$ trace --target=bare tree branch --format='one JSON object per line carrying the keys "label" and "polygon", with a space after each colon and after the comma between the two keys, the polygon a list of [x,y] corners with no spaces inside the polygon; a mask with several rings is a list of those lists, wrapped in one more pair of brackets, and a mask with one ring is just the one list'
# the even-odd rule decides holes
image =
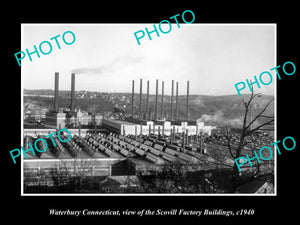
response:
{"label": "bare tree branch", "polygon": [[[261,94],[256,94],[255,95],[253,91],[247,101],[243,98],[241,99],[243,103],[245,111],[244,112],[244,117],[242,122],[241,133],[239,139],[236,143],[232,142],[232,139],[229,131],[227,127],[225,127],[225,137],[227,142],[227,146],[230,154],[233,159],[235,159],[242,156],[247,157],[242,152],[245,147],[253,142],[251,137],[248,141],[247,137],[259,130],[272,130],[268,126],[274,125],[274,115],[266,115],[266,111],[270,105],[274,100],[273,98],[267,102],[255,117],[249,121],[249,113],[251,113],[251,107],[253,102],[255,98]],[[235,192],[237,187],[240,185],[248,183],[260,177],[267,176],[265,164],[263,166],[257,163],[242,172],[245,175],[241,176],[238,169],[236,164],[233,165],[232,170],[231,186],[230,187],[229,192]],[[250,128],[257,120],[262,118],[268,121],[261,123],[253,129]],[[253,155],[253,152],[257,146],[252,146],[251,151]],[[269,167],[273,170],[275,168]],[[253,170],[254,166],[256,169]],[[273,173],[271,170],[271,174]]]}
{"label": "bare tree branch", "polygon": [[274,118],[274,115],[269,116],[265,115],[261,115],[260,118],[269,118],[270,119]]}
{"label": "bare tree branch", "polygon": [[236,158],[235,157],[232,151],[231,140],[229,134],[228,128],[226,124],[225,130],[226,132],[226,137],[229,150],[229,152],[232,158]]}
{"label": "bare tree branch", "polygon": [[269,125],[274,125],[272,124],[274,121],[274,119],[271,120],[267,122],[263,123],[255,128],[250,130],[251,131],[246,131],[246,135],[249,135],[255,132],[256,131],[261,130],[262,127]]}
{"label": "bare tree branch", "polygon": [[[253,118],[251,122],[250,120],[250,123],[244,128],[248,129],[256,120],[262,116],[262,115],[266,110],[271,103],[272,101],[273,103],[274,98],[272,98],[265,106],[254,118],[254,120]],[[266,117],[265,115],[262,117]]]}

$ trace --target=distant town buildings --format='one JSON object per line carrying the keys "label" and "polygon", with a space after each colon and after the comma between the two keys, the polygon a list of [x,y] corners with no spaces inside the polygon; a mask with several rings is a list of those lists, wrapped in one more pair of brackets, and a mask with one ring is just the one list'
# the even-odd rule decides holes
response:
{"label": "distant town buildings", "polygon": [[[75,92],[75,74],[71,74],[71,91],[64,91],[58,92],[58,82],[59,74],[55,72],[55,91],[50,90],[42,95],[44,99],[49,98],[49,92],[54,93],[52,108],[37,107],[32,104],[24,104],[24,146],[27,150],[38,138],[43,137],[61,128],[68,128],[72,135],[71,141],[51,147],[47,151],[37,155],[30,155],[24,162],[24,183],[27,188],[31,186],[63,187],[67,185],[74,186],[74,178],[87,181],[92,178],[97,182],[99,191],[110,192],[115,188],[119,192],[128,188],[141,188],[137,182],[138,175],[155,177],[167,165],[179,165],[184,166],[186,171],[193,172],[196,177],[199,171],[206,178],[202,181],[212,189],[212,185],[207,180],[217,168],[225,171],[233,169],[234,161],[228,152],[227,140],[223,129],[213,126],[208,126],[201,120],[190,119],[189,80],[187,84],[187,94],[183,101],[178,101],[178,81],[175,88],[172,80],[172,94],[168,97],[161,95],[161,104],[158,104],[158,80],[156,87],[156,96],[149,96],[149,87],[145,98],[140,87],[139,101],[135,101],[134,82],[131,94],[109,93],[102,93],[83,91]],[[245,140],[251,144],[244,146],[242,153],[251,151],[254,146],[258,147],[275,138],[267,133],[254,133]],[[87,99],[93,103],[88,105],[83,109],[77,106],[75,100]],[[262,183],[254,192],[273,192],[269,185]],[[232,132],[231,138],[233,147],[239,143],[239,132]],[[163,102],[171,106],[168,113],[162,111],[159,106],[163,109]],[[94,103],[100,99],[111,105],[110,109],[104,108],[106,104]],[[185,115],[178,115],[179,104],[184,107]],[[62,97],[71,100],[68,104],[60,102]],[[151,97],[154,103],[154,107],[150,103]],[[204,104],[199,99],[196,104]],[[54,139],[59,138],[54,134]],[[136,102],[140,102],[137,108]],[[130,183],[128,177],[132,178]],[[139,84],[142,86],[142,79]],[[145,103],[141,102],[146,99]]]}

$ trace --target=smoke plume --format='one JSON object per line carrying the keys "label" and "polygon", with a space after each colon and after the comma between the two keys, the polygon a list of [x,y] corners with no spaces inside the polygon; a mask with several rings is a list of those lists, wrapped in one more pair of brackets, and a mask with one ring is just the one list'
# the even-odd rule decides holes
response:
{"label": "smoke plume", "polygon": [[117,56],[103,65],[94,67],[83,67],[77,68],[72,70],[72,73],[79,74],[102,74],[106,72],[110,72],[119,71],[125,67],[128,66],[133,66],[132,64],[138,63],[139,62],[144,59],[144,56],[130,53],[124,53]]}
{"label": "smoke plume", "polygon": [[[231,119],[226,118],[221,110],[217,110],[213,115],[203,114],[199,119],[198,117],[197,122],[202,122],[213,125],[220,126],[226,126],[226,125],[233,128],[242,128],[243,124],[243,117],[241,116]],[[259,125],[259,124],[256,120],[253,124],[253,127],[255,127]],[[249,117],[248,121],[248,123],[250,119]]]}

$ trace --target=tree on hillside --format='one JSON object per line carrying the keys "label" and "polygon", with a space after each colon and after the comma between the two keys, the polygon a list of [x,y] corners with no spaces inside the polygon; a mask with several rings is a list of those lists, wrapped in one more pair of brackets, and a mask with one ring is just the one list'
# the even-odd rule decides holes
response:
{"label": "tree on hillside", "polygon": [[[233,160],[242,156],[247,157],[242,154],[242,150],[244,150],[246,146],[251,146],[250,150],[250,154],[248,154],[250,158],[254,157],[254,152],[258,150],[257,148],[263,146],[258,146],[253,143],[247,140],[247,138],[259,131],[271,131],[275,129],[273,128],[274,122],[274,115],[265,115],[267,109],[273,101],[274,97],[265,104],[259,112],[252,116],[252,105],[255,98],[260,97],[260,94],[256,94],[255,95],[253,91],[250,97],[247,101],[243,98],[241,99],[244,105],[244,111],[242,128],[239,137],[237,144],[233,144],[232,135],[230,131],[226,125],[225,132],[225,136],[227,141],[226,145]],[[269,176],[272,177],[274,172],[274,166],[272,160],[268,161],[263,164],[259,164],[256,160],[251,160],[253,166],[240,174],[238,168],[235,162],[232,169],[231,184],[227,192],[235,192],[238,186],[245,184],[260,178]],[[258,120],[261,121],[259,124]]]}

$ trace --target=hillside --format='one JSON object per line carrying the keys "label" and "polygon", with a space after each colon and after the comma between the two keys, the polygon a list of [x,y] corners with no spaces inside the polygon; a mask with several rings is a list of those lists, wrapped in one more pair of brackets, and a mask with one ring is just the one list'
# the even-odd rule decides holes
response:
{"label": "hillside", "polygon": [[[226,123],[233,127],[238,127],[241,125],[244,112],[244,106],[239,95],[212,96],[202,95],[190,95],[189,119],[194,120],[198,119],[207,123],[208,124],[221,126]],[[76,91],[76,95],[75,106],[85,111],[102,113],[105,112],[112,112],[116,108],[126,113],[131,114],[131,93],[106,93],[82,91]],[[53,90],[30,90],[24,89],[24,107],[28,104],[32,107],[51,110],[53,106]],[[251,112],[252,116],[259,112],[273,96],[263,95],[255,99],[251,107]],[[60,91],[59,103],[60,107],[69,107],[70,101],[70,91]],[[183,118],[185,117],[186,107],[186,96],[178,96],[178,115]],[[170,117],[170,105],[171,100],[170,96],[164,96],[164,117]],[[149,110],[151,115],[153,115],[155,107],[155,95],[149,95]],[[271,104],[266,111],[265,115],[273,115],[274,111],[274,104]],[[139,94],[135,94],[135,113],[138,113],[139,98]],[[159,117],[160,119],[161,105],[161,96],[158,97],[158,109]],[[145,110],[146,96],[144,93],[142,103],[143,111]],[[250,95],[244,95],[244,99],[248,99]],[[172,108],[175,110],[175,101]]]}

